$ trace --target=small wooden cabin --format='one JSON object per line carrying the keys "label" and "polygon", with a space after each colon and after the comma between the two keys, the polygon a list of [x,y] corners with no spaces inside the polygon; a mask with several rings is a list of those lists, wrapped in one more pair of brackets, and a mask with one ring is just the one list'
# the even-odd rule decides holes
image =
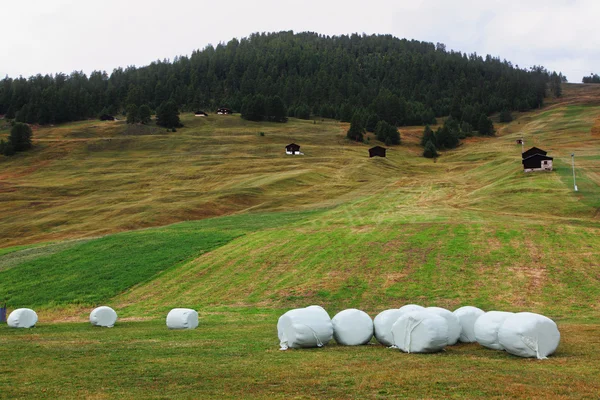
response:
{"label": "small wooden cabin", "polygon": [[206,112],[202,111],[197,111],[193,114],[197,117],[204,117],[209,115]]}
{"label": "small wooden cabin", "polygon": [[369,149],[369,157],[377,157],[375,156],[382,157],[386,157],[386,148],[384,148],[380,146],[376,146]]}
{"label": "small wooden cabin", "polygon": [[115,117],[111,115],[107,114],[103,114],[98,118],[102,121],[114,121],[115,119]]}
{"label": "small wooden cabin", "polygon": [[291,143],[285,147],[286,150],[286,154],[291,155],[300,155],[303,153],[300,153],[300,146],[294,143]]}
{"label": "small wooden cabin", "polygon": [[522,161],[524,172],[541,171],[552,171],[553,167],[553,157],[547,156],[547,152],[543,150],[536,147],[532,147],[532,148],[522,153]]}
{"label": "small wooden cabin", "polygon": [[228,115],[233,113],[234,112],[230,109],[225,107],[220,107],[219,109],[218,107],[217,114],[220,115]]}

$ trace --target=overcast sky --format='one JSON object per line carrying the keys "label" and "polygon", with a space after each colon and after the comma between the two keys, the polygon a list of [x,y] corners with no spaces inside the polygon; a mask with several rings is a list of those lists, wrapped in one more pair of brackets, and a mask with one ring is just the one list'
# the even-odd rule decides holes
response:
{"label": "overcast sky", "polygon": [[416,40],[445,43],[447,48],[469,53],[498,56],[522,67],[541,65],[566,75],[570,82],[581,82],[581,77],[591,72],[600,73],[600,32],[598,18],[600,14],[600,0],[435,0],[343,1],[309,0],[289,2],[282,0],[209,1],[189,0],[3,0],[1,6],[0,37],[4,38],[0,53],[0,77],[62,72],[104,70],[110,73],[113,68],[130,65],[143,66],[155,60],[190,54],[193,50],[247,36],[254,32],[293,31],[311,31],[329,35],[357,33],[378,33]]}

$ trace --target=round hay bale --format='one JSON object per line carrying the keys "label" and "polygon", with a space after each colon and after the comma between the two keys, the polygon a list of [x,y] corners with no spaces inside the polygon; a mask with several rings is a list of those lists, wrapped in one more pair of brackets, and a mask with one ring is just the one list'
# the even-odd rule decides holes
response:
{"label": "round hay bale", "polygon": [[392,326],[392,333],[394,345],[404,352],[411,353],[430,353],[440,351],[448,344],[448,326],[446,319],[432,312],[421,310],[403,314]]}
{"label": "round hay bale", "polygon": [[505,319],[498,332],[499,343],[508,353],[522,357],[535,357],[539,359],[544,359],[555,352],[560,342],[560,333],[555,322],[545,316],[538,314],[526,312],[512,314]]}
{"label": "round hay bale", "polygon": [[474,326],[475,322],[480,316],[484,314],[484,311],[476,307],[469,306],[465,306],[457,309],[453,312],[458,318],[460,322],[461,326],[461,333],[459,339],[460,342],[467,343],[471,343],[476,341],[474,330]]}
{"label": "round hay bale", "polygon": [[444,308],[436,307],[429,307],[425,309],[425,310],[436,314],[444,318],[448,325],[448,345],[455,345],[458,341],[460,334],[462,330],[462,327],[458,318],[453,312]]}
{"label": "round hay bale", "polygon": [[514,314],[510,312],[494,311],[489,311],[479,317],[474,324],[474,332],[478,343],[485,347],[496,350],[505,350],[499,342],[498,334],[500,327],[509,316]]}
{"label": "round hay bale", "polygon": [[309,307],[290,310],[282,315],[279,319],[277,325],[278,335],[280,342],[280,350],[286,350],[289,348],[302,348],[321,347],[327,344],[333,337],[333,325],[328,313],[321,306],[309,306]]}
{"label": "round hay bale", "polygon": [[117,313],[111,308],[107,306],[102,306],[94,309],[90,314],[90,322],[93,326],[108,327],[113,327],[117,320]]}
{"label": "round hay bale", "polygon": [[173,308],[168,314],[166,320],[166,324],[169,329],[195,329],[198,325],[198,314],[195,310],[191,309],[183,308]]}
{"label": "round hay bale", "polygon": [[31,309],[27,308],[21,308],[15,310],[11,312],[7,320],[7,325],[12,328],[31,328],[35,326],[38,320],[36,312]]}
{"label": "round hay bale", "polygon": [[388,309],[378,314],[375,318],[373,323],[374,327],[374,334],[377,340],[382,344],[386,346],[393,346],[393,340],[391,332],[393,324],[405,313],[398,309]]}
{"label": "round hay bale", "polygon": [[367,313],[357,309],[348,309],[340,312],[333,317],[332,321],[335,341],[339,344],[351,346],[363,345],[369,342],[373,336],[373,321]]}
{"label": "round hay bale", "polygon": [[399,308],[400,311],[404,313],[415,311],[418,311],[426,309],[422,306],[414,304],[407,304],[409,305],[405,305]]}

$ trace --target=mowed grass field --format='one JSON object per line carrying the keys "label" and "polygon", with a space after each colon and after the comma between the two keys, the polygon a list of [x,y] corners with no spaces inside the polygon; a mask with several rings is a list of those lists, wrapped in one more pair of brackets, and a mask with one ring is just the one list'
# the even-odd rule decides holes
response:
{"label": "mowed grass field", "polygon": [[[496,124],[496,138],[468,138],[458,149],[444,153],[436,162],[422,158],[417,143],[422,127],[400,129],[404,144],[390,148],[386,159],[368,159],[367,149],[378,142],[359,144],[344,139],[346,125],[333,121],[291,121],[287,124],[250,123],[235,116],[183,117],[185,127],[172,134],[155,127],[127,126],[123,123],[91,121],[35,129],[35,151],[0,161],[0,295],[11,308],[34,307],[41,321],[33,330],[12,330],[0,325],[0,398],[595,398],[599,392],[600,320],[600,132],[600,89],[592,85],[566,85],[564,97],[537,111],[521,114],[511,124]],[[371,315],[409,303],[450,308],[473,304],[485,310],[531,311],[545,314],[557,322],[563,338],[556,354],[545,361],[518,358],[473,344],[453,346],[436,355],[405,354],[377,345],[345,347],[332,344],[323,349],[278,351],[276,320],[284,310],[319,303],[332,315],[348,307],[361,308]],[[520,138],[554,156],[554,172],[523,174],[520,161],[521,147],[514,142]],[[191,307],[200,311],[200,328],[189,332],[171,332],[163,325],[167,311],[174,307]],[[94,329],[85,320],[96,305],[111,305],[122,318],[114,329]],[[285,156],[285,144],[299,143],[305,156]],[[578,192],[574,192],[570,153],[575,153]]]}

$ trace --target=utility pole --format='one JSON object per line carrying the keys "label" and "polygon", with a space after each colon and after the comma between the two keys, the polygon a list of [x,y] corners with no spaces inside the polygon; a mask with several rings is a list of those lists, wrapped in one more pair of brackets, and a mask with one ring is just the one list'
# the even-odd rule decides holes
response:
{"label": "utility pole", "polygon": [[574,157],[574,153],[571,154],[572,160],[573,177],[574,183],[574,191],[577,192],[578,190],[578,188],[576,184],[575,170]]}

